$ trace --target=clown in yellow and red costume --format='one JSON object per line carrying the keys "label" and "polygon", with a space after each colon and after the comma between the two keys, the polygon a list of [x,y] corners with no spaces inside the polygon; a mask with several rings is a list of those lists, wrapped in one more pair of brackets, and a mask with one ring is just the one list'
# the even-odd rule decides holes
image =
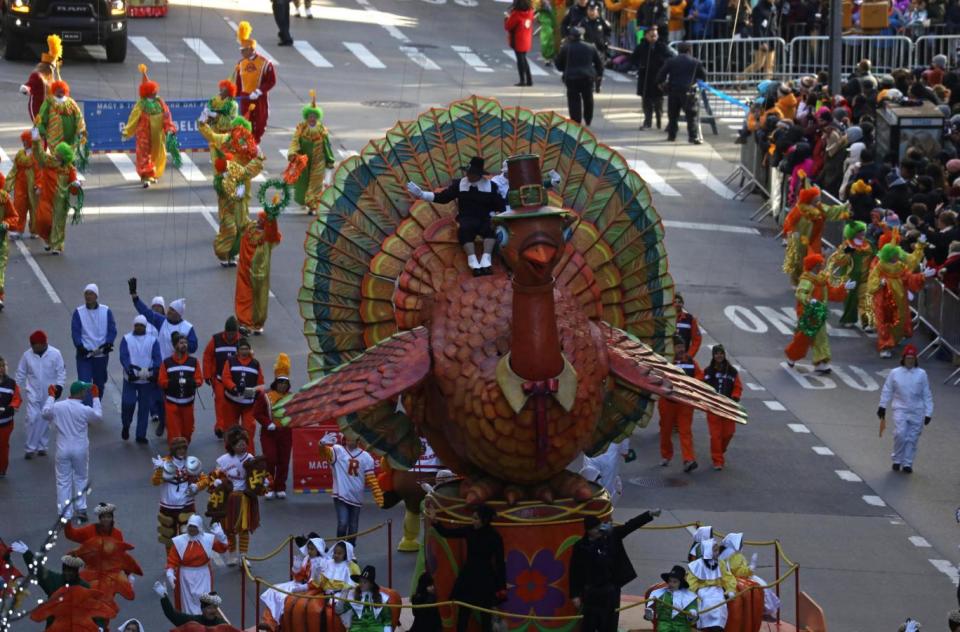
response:
{"label": "clown in yellow and red costume", "polygon": [[848,294],[844,302],[844,309],[840,319],[840,325],[847,327],[860,326],[865,329],[872,328],[874,322],[871,298],[867,291],[867,282],[875,253],[873,246],[866,238],[867,225],[861,221],[852,221],[844,227],[844,241],[829,257],[827,267],[855,283],[854,287]]}
{"label": "clown in yellow and red costume", "polygon": [[837,221],[846,219],[850,214],[849,207],[845,205],[824,205],[821,200],[821,191],[817,186],[803,188],[798,197],[798,202],[789,212],[784,222],[783,233],[788,240],[782,270],[789,276],[792,285],[796,286],[803,271],[803,260],[809,254],[822,254],[821,240],[824,226],[827,221]]}
{"label": "clown in yellow and red costume", "polygon": [[272,252],[282,239],[276,216],[260,212],[256,221],[248,223],[242,233],[239,250],[239,264],[237,272],[235,296],[235,314],[240,325],[251,329],[255,335],[262,333],[267,316]]}
{"label": "clown in yellow and red costume", "polygon": [[803,261],[804,272],[798,281],[795,294],[797,303],[796,308],[798,319],[797,327],[793,339],[784,351],[791,367],[798,361],[804,358],[812,346],[814,367],[817,372],[825,374],[831,372],[830,364],[831,354],[826,324],[829,311],[827,305],[828,301],[843,301],[846,297],[847,287],[851,288],[856,284],[850,281],[844,286],[836,287],[831,284],[827,274],[823,269],[824,261],[822,255],[813,253],[806,256]]}
{"label": "clown in yellow and red costume", "polygon": [[251,180],[262,171],[264,157],[260,155],[244,164],[234,158],[233,154],[226,153],[214,160],[215,173],[214,186],[218,201],[218,233],[213,242],[214,254],[223,267],[236,266],[236,258],[240,251],[241,235],[250,223],[249,214],[249,207]]}
{"label": "clown in yellow and red costume", "polygon": [[73,150],[77,158],[81,158],[87,154],[87,130],[81,108],[71,96],[69,84],[60,77],[55,65],[54,76],[56,80],[51,83],[49,92],[42,104],[35,120],[36,127],[44,141],[47,148],[53,149],[64,143]]}
{"label": "clown in yellow and red costume", "polygon": [[335,163],[328,129],[322,124],[323,110],[317,105],[315,91],[310,90],[311,103],[302,110],[302,120],[296,128],[288,150],[288,161],[301,173],[294,184],[294,198],[297,203],[308,208],[308,214],[314,214],[319,206],[327,170],[333,168]]}
{"label": "clown in yellow and red costume", "polygon": [[[33,142],[33,153],[37,160],[40,168],[39,185],[40,189],[36,217],[36,232],[46,243],[45,249],[55,255],[61,254],[64,248],[66,219],[71,207],[70,195],[82,193],[82,187],[74,166],[75,156],[74,150],[65,142],[56,145],[53,151],[44,150],[40,141],[39,129],[35,128],[31,131]],[[81,205],[77,202],[74,213],[77,219]]]}
{"label": "clown in yellow and red costume", "polygon": [[892,350],[902,339],[912,337],[913,330],[910,311],[911,295],[922,288],[925,278],[935,274],[935,270],[929,269],[919,272],[915,272],[923,258],[923,244],[918,241],[913,253],[908,255],[898,244],[896,239],[892,239],[880,248],[867,282],[867,292],[871,296],[878,337],[877,346],[881,357],[886,358],[892,357]]}
{"label": "clown in yellow and red costume", "polygon": [[62,54],[62,44],[59,35],[49,35],[47,39],[48,50],[42,53],[40,61],[37,65],[24,84],[20,86],[20,92],[28,97],[27,108],[31,123],[35,121],[45,100],[50,93],[50,87],[54,80],[54,68],[61,62]]}
{"label": "clown in yellow and red costume", "polygon": [[229,133],[234,125],[234,120],[239,114],[238,105],[236,100],[237,88],[231,80],[221,80],[218,85],[218,94],[210,99],[208,101],[203,112],[203,117],[216,133]]}
{"label": "clown in yellow and red costume", "polygon": [[242,58],[235,67],[234,80],[236,87],[236,96],[239,103],[240,115],[251,121],[253,135],[259,144],[265,131],[269,114],[268,93],[276,83],[276,72],[272,63],[256,51],[257,43],[252,37],[252,26],[245,20],[238,25],[237,36]]}
{"label": "clown in yellow and red costume", "polygon": [[166,166],[168,145],[172,149],[176,147],[175,137],[177,129],[167,105],[158,95],[159,85],[148,78],[146,65],[142,64],[138,67],[142,77],[138,90],[139,100],[135,103],[122,133],[124,139],[136,136],[136,169],[144,188],[154,184],[163,175]]}

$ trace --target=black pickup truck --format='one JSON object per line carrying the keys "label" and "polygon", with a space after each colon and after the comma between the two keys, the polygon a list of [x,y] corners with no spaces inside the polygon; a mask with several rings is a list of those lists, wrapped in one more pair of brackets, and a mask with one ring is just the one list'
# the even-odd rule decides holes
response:
{"label": "black pickup truck", "polygon": [[31,44],[45,48],[47,36],[53,34],[60,35],[64,47],[75,45],[100,45],[105,46],[107,61],[118,63],[125,61],[127,46],[127,0],[0,0],[2,4],[2,30],[6,44],[4,58],[8,60],[20,59],[29,55]]}

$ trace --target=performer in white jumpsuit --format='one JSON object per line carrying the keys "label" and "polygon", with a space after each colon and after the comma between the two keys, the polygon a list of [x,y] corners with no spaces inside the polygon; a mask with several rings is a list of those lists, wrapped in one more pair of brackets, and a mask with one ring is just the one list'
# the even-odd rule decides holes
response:
{"label": "performer in white jumpsuit", "polygon": [[66,378],[65,364],[62,355],[58,349],[47,344],[47,335],[40,329],[30,335],[30,348],[22,355],[17,370],[15,380],[20,387],[26,410],[27,436],[25,447],[25,458],[29,460],[36,454],[45,455],[48,448],[49,436],[49,424],[40,414],[48,396],[48,389],[50,385],[58,386],[57,395],[58,399],[64,387]]}
{"label": "performer in white jumpsuit", "polygon": [[887,377],[883,385],[877,414],[881,420],[885,420],[887,407],[892,409],[894,428],[894,448],[892,454],[892,470],[897,471],[912,472],[918,442],[924,426],[930,423],[933,412],[933,399],[926,372],[918,366],[917,349],[909,343],[903,350],[900,366],[893,369]]}
{"label": "performer in white jumpsuit", "polygon": [[[56,474],[58,511],[66,507],[64,517],[69,519],[75,515],[82,522],[86,522],[86,494],[79,494],[87,487],[89,451],[88,427],[90,423],[102,421],[102,409],[97,390],[92,384],[80,381],[71,383],[69,400],[57,402],[53,394],[49,394],[41,412],[42,417],[55,425],[57,431]],[[84,405],[83,400],[92,394],[92,406]],[[78,495],[76,502],[66,506],[66,501]],[[54,386],[50,385],[49,390],[54,392]]]}
{"label": "performer in white jumpsuit", "polygon": [[630,452],[630,446],[629,439],[625,439],[619,442],[611,442],[605,452],[595,457],[583,456],[583,468],[594,467],[599,474],[599,480],[594,480],[606,489],[613,503],[622,495],[623,484],[619,472],[621,465],[627,458]]}

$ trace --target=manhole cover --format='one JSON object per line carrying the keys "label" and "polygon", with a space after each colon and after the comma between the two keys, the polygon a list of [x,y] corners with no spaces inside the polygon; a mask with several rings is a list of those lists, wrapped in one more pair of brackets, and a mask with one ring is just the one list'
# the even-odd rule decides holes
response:
{"label": "manhole cover", "polygon": [[682,487],[689,485],[689,480],[685,478],[642,477],[636,477],[629,479],[630,484],[646,488]]}
{"label": "manhole cover", "polygon": [[396,100],[372,100],[368,101],[363,101],[362,105],[370,107],[393,109],[404,109],[417,107],[417,104],[411,102]]}

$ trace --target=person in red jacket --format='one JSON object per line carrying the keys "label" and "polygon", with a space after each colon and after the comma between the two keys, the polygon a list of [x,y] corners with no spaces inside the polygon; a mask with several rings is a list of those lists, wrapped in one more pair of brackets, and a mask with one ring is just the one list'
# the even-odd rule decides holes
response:
{"label": "person in red jacket", "polygon": [[[698,467],[694,448],[692,427],[693,417],[693,406],[669,402],[666,398],[662,398],[657,401],[660,420],[660,450],[662,459],[661,466],[666,467],[671,461],[673,454],[672,435],[676,427],[679,434],[683,461],[684,471],[690,473]],[[674,337],[674,364],[689,376],[698,379],[703,379],[703,372],[697,363],[687,351],[686,342],[679,336]]]}
{"label": "person in red jacket", "polygon": [[[728,362],[722,345],[717,344],[711,349],[712,359],[705,371],[702,379],[709,384],[720,394],[739,402],[742,395],[742,384],[737,369]],[[711,455],[714,471],[721,471],[725,464],[725,453],[736,430],[736,422],[708,412],[707,418],[711,440]]]}
{"label": "person in red jacket", "polygon": [[530,0],[514,0],[512,8],[506,17],[504,27],[508,34],[508,42],[516,57],[516,61],[520,79],[516,86],[532,86],[532,78],[529,63],[526,57],[532,46],[533,23],[535,14]]}
{"label": "person in red jacket", "polygon": [[253,441],[256,429],[253,411],[253,406],[256,387],[264,384],[263,373],[259,363],[253,356],[249,340],[241,337],[237,344],[237,354],[225,363],[221,376],[224,387],[225,401],[224,399],[225,422],[227,429],[240,424],[250,439],[249,446],[251,453],[255,453]]}
{"label": "person in red jacket", "polygon": [[194,404],[197,389],[203,384],[203,373],[198,359],[188,353],[188,338],[175,331],[171,336],[175,352],[161,363],[158,379],[158,384],[164,395],[165,422],[167,429],[168,443],[177,437],[183,437],[190,443],[194,429]]}
{"label": "person in red jacket", "polygon": [[253,410],[254,419],[261,425],[260,441],[263,454],[266,459],[271,485],[264,497],[268,500],[275,498],[286,499],[286,483],[292,449],[292,428],[275,424],[272,413],[272,406],[288,393],[291,385],[289,380],[290,364],[289,357],[284,353],[279,353],[274,368],[274,380],[267,390],[258,389],[254,399]]}
{"label": "person in red jacket", "polygon": [[14,427],[14,415],[22,403],[19,386],[7,373],[6,361],[0,356],[0,478],[5,478],[9,460],[9,440]]}
{"label": "person in red jacket", "polygon": [[952,241],[949,246],[948,255],[941,265],[935,267],[937,274],[943,283],[945,287],[955,293],[960,292],[960,241]]}
{"label": "person in red jacket", "polygon": [[222,438],[227,428],[226,418],[228,413],[224,409],[225,397],[221,375],[227,360],[236,354],[236,346],[240,338],[239,327],[236,317],[230,316],[225,323],[223,331],[213,335],[205,348],[203,356],[203,372],[206,382],[213,388],[215,416],[215,433],[218,438]]}
{"label": "person in red jacket", "polygon": [[37,119],[42,104],[50,92],[50,87],[54,80],[54,70],[62,61],[62,45],[61,38],[57,35],[48,35],[47,40],[47,51],[42,53],[40,61],[37,65],[24,84],[20,86],[20,92],[28,97],[27,108],[31,123]]}

